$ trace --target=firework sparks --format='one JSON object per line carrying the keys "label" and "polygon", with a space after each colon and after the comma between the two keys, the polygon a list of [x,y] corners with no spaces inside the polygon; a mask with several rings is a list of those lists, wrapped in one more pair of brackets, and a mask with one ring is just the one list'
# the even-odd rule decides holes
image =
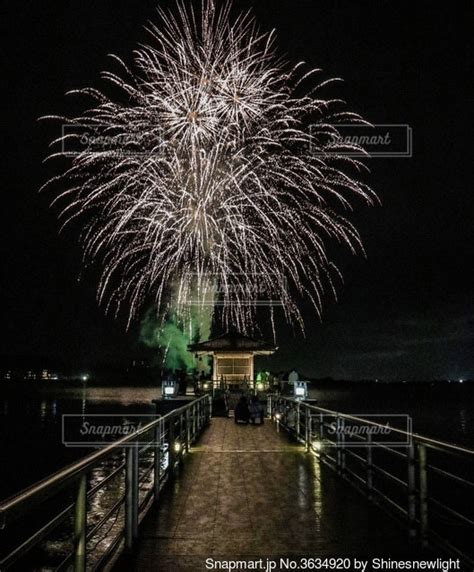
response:
{"label": "firework sparks", "polygon": [[[364,122],[359,116],[342,109],[342,101],[323,99],[318,95],[327,82],[315,82],[317,70],[306,71],[303,64],[291,67],[276,55],[274,35],[260,32],[251,13],[232,18],[230,3],[218,10],[211,0],[205,0],[198,13],[180,3],[175,14],[160,12],[161,26],[150,25],[151,42],[135,51],[134,72],[116,57],[121,72],[103,74],[106,81],[118,87],[122,96],[114,99],[92,88],[75,92],[93,98],[93,106],[82,116],[70,119],[59,118],[65,126],[62,137],[54,142],[62,147],[49,157],[67,156],[71,162],[69,168],[45,186],[60,185],[56,198],[64,226],[78,219],[84,228],[81,237],[86,262],[99,259],[103,269],[97,296],[111,308],[125,308],[130,320],[136,317],[151,296],[158,311],[166,307],[173,284],[177,295],[174,311],[185,318],[189,301],[206,307],[210,299],[220,304],[220,319],[245,331],[253,330],[256,300],[249,300],[249,284],[257,280],[259,292],[274,292],[276,275],[287,285],[278,292],[287,322],[304,326],[298,302],[301,297],[309,298],[319,315],[325,288],[333,289],[332,278],[338,271],[327,256],[326,242],[336,240],[347,245],[353,253],[363,249],[357,231],[342,213],[348,210],[355,195],[372,205],[375,195],[358,177],[365,166],[347,154],[362,149],[344,142],[337,131],[337,123]],[[93,143],[85,134],[94,133]]]}

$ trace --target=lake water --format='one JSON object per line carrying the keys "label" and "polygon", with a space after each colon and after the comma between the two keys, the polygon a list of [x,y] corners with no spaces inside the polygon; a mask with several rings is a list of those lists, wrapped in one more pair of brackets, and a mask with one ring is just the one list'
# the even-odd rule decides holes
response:
{"label": "lake water", "polygon": [[[0,474],[0,498],[5,498],[86,454],[91,450],[67,448],[62,444],[61,427],[63,414],[153,414],[156,408],[150,401],[159,397],[159,389],[150,387],[64,387],[52,385],[21,384],[17,388],[11,385],[0,393],[0,452],[2,463]],[[474,384],[434,384],[355,385],[311,390],[311,397],[317,399],[320,406],[354,414],[370,414],[393,413],[411,415],[414,432],[474,448]]]}

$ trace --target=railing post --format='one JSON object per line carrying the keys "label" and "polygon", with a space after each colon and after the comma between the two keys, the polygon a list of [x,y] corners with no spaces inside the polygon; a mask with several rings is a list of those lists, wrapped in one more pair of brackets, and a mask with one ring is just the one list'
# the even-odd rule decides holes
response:
{"label": "railing post", "polygon": [[193,427],[193,441],[195,441],[197,437],[197,407],[195,402],[192,407]]}
{"label": "railing post", "polygon": [[324,439],[324,417],[323,413],[320,413],[319,416],[318,420],[319,424],[319,435],[321,444],[320,457],[321,459],[324,455],[324,445],[323,447]]}
{"label": "railing post", "polygon": [[209,417],[208,421],[210,421],[212,418],[212,400],[213,399],[209,398]]}
{"label": "railing post", "polygon": [[342,462],[342,452],[341,431],[340,419],[338,414],[336,417],[336,445],[337,449],[336,454],[336,458],[337,472],[339,473],[341,472]]}
{"label": "railing post", "polygon": [[296,419],[296,436],[298,442],[300,439],[300,403],[298,402],[296,408],[297,406]]}
{"label": "railing post", "polygon": [[420,536],[420,541],[424,547],[427,543],[428,515],[428,505],[427,478],[426,447],[422,444],[418,444],[418,451],[419,473],[419,520],[420,526],[419,530]]}
{"label": "railing post", "polygon": [[343,417],[341,420],[340,418],[341,430],[341,472],[344,472],[346,467],[346,459],[345,440],[345,435],[344,431],[345,425],[345,420]]}
{"label": "railing post", "polygon": [[126,488],[125,511],[125,545],[128,552],[132,551],[135,542],[138,536],[138,442],[133,442],[126,449]]}
{"label": "railing post", "polygon": [[416,535],[416,470],[415,447],[412,442],[407,449],[407,459],[408,465],[407,469],[408,505],[407,510],[409,526],[409,534],[410,538],[414,538]]}
{"label": "railing post", "polygon": [[306,449],[308,452],[311,450],[312,428],[312,420],[310,408],[306,407],[305,426],[306,430],[305,433],[306,433],[305,437]]}
{"label": "railing post", "polygon": [[161,452],[161,427],[162,423],[160,420],[155,428],[154,433],[155,444],[154,451],[154,492],[155,502],[158,498],[160,493],[161,475],[161,461],[162,457]]}
{"label": "railing post", "polygon": [[337,472],[341,474],[345,469],[345,444],[344,423],[344,419],[341,419],[339,415],[336,415],[336,421],[337,435],[336,446],[337,450],[336,457]]}
{"label": "railing post", "polygon": [[190,411],[188,407],[185,412],[185,450],[187,454],[189,451],[191,438],[190,437]]}
{"label": "railing post", "polygon": [[366,484],[367,492],[369,500],[373,499],[372,498],[373,480],[373,458],[372,439],[372,435],[368,432],[367,439],[367,445],[366,468]]}
{"label": "railing post", "polygon": [[170,474],[171,476],[174,472],[176,460],[175,441],[175,419],[173,415],[169,418],[168,442],[168,446],[169,468]]}
{"label": "railing post", "polygon": [[85,572],[86,568],[86,542],[87,520],[87,478],[85,474],[80,477],[75,504],[74,529],[74,572]]}

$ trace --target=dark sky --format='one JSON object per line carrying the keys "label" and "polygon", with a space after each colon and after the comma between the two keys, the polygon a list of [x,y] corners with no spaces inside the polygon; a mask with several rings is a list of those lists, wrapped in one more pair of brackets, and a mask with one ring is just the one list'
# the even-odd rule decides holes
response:
{"label": "dark sky", "polygon": [[[292,59],[304,61],[346,81],[334,92],[373,123],[405,123],[413,128],[414,150],[413,158],[372,158],[370,183],[384,203],[376,209],[357,209],[354,217],[364,239],[368,260],[336,254],[345,279],[337,304],[328,298],[322,324],[309,316],[305,342],[282,326],[279,332],[280,349],[272,364],[284,368],[295,365],[309,375],[355,378],[366,377],[395,378],[474,377],[473,229],[472,166],[472,33],[464,26],[473,19],[472,2],[455,2],[364,0],[239,0],[237,6],[253,6],[263,28],[277,28],[280,48]],[[36,192],[52,172],[42,162],[57,128],[36,122],[41,115],[74,112],[71,100],[63,96],[68,89],[100,85],[99,72],[109,67],[107,53],[116,53],[130,63],[133,46],[147,37],[141,26],[155,17],[156,0],[36,1],[3,0],[2,7],[3,102],[2,117],[4,140],[2,191],[2,269],[1,296],[3,345],[0,355],[43,355],[77,364],[126,361],[138,351],[136,325],[126,334],[123,322],[106,317],[95,301],[95,278],[88,273],[78,282],[81,264],[75,233],[59,236],[54,212],[48,208],[49,198]]]}

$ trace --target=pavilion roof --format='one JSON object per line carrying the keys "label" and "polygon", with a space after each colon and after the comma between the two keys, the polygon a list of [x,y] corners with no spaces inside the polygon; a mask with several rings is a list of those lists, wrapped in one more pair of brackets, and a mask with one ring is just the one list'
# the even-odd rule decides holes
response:
{"label": "pavilion roof", "polygon": [[189,345],[188,350],[195,353],[243,352],[252,352],[258,354],[270,354],[279,349],[274,345],[262,339],[257,339],[247,336],[235,331],[230,331],[209,340]]}

